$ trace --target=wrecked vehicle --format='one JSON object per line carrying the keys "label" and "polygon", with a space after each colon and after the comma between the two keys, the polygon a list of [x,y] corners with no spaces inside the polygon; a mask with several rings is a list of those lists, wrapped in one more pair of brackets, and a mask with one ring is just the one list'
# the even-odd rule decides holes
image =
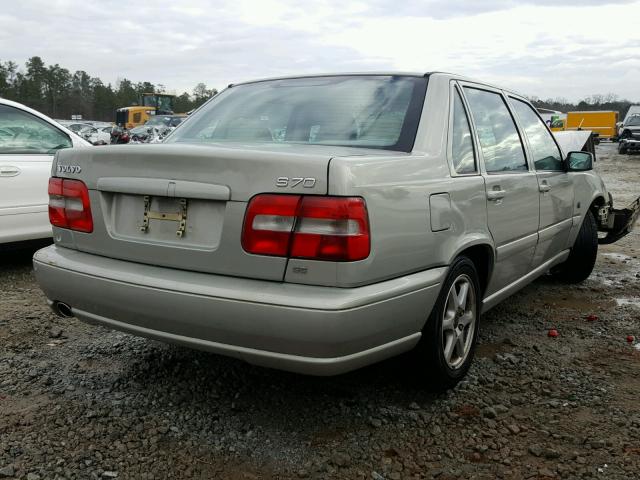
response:
{"label": "wrecked vehicle", "polygon": [[127,144],[130,140],[130,136],[129,132],[126,128],[116,125],[111,129],[110,138],[110,144]]}
{"label": "wrecked vehicle", "polygon": [[473,359],[481,315],[547,271],[567,282],[580,282],[589,276],[596,260],[599,229],[609,242],[627,233],[638,214],[638,203],[625,210],[616,210],[601,178],[593,170],[593,155],[575,150],[564,155],[537,111],[524,97],[503,89],[448,74],[387,74],[286,77],[233,85],[209,101],[160,144],[100,148],[85,152],[63,151],[57,155],[49,185],[51,219],[56,244],[34,254],[35,275],[55,313],[139,335],[231,356],[259,365],[316,375],[338,374],[412,350],[416,376],[435,388],[451,388],[464,377]]}
{"label": "wrecked vehicle", "polygon": [[619,153],[623,154],[640,151],[640,114],[636,114],[627,117],[620,129],[620,134],[618,148]]}
{"label": "wrecked vehicle", "polygon": [[121,127],[114,128],[111,134],[111,143],[115,144],[132,143],[157,143],[161,141],[179,125],[186,117],[185,115],[155,115],[143,125],[128,129]]}
{"label": "wrecked vehicle", "polygon": [[111,134],[113,127],[110,125],[104,126],[100,126],[96,127],[91,125],[88,125],[82,129],[77,133],[89,142],[94,145],[108,145],[111,141]]}

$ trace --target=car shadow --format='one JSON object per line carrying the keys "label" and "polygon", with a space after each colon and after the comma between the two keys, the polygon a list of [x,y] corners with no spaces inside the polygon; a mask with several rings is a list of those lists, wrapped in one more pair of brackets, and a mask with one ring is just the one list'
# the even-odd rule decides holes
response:
{"label": "car shadow", "polygon": [[[439,401],[456,395],[457,389],[446,392],[433,392],[424,382],[419,358],[410,352],[342,375],[327,377],[309,376],[254,366],[240,360],[149,340],[143,358],[133,356],[119,374],[120,382],[134,384],[142,390],[143,396],[153,396],[168,410],[177,409],[197,416],[211,414],[213,419],[226,415],[264,428],[285,429],[291,432],[308,432],[323,428],[342,428],[346,425],[356,428],[371,428],[378,416],[406,415],[410,404],[416,404],[423,409],[436,405]],[[518,293],[519,298],[525,297],[528,291],[560,284],[553,276],[545,275]],[[499,323],[504,315],[499,307],[482,317],[490,324]],[[436,408],[432,415],[445,415],[447,411]]]}
{"label": "car shadow", "polygon": [[342,375],[327,377],[308,376],[254,366],[238,360],[181,347],[156,344],[145,357],[127,365],[119,376],[121,381],[135,384],[146,398],[156,398],[162,408],[188,418],[200,418],[209,414],[213,420],[224,417],[258,428],[308,435],[335,429],[371,429],[372,425],[398,412],[406,412],[412,402],[424,407],[447,395],[429,391],[421,381],[416,359],[406,354]]}
{"label": "car shadow", "polygon": [[36,240],[4,244],[0,244],[0,270],[16,268],[27,266],[31,264],[33,256],[36,251],[49,245],[53,242],[50,238],[43,240]]}

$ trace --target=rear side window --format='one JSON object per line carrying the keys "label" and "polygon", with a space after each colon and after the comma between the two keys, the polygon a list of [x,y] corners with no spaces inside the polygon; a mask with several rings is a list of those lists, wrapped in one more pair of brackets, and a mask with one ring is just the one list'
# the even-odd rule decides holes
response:
{"label": "rear side window", "polygon": [[528,171],[523,146],[517,130],[506,104],[500,94],[468,87],[464,87],[465,92],[476,128],[487,172],[492,173],[502,173]]}
{"label": "rear side window", "polygon": [[73,147],[72,142],[66,134],[43,120],[19,109],[5,105],[0,105],[0,154],[54,154],[58,149]]}
{"label": "rear side window", "polygon": [[468,118],[457,87],[454,91],[453,122],[451,132],[452,136],[451,143],[451,156],[455,172],[459,174],[467,174],[477,172],[473,143]]}
{"label": "rear side window", "polygon": [[564,170],[562,159],[559,149],[549,132],[542,121],[529,105],[515,98],[510,98],[512,105],[523,128],[531,150],[536,170]]}

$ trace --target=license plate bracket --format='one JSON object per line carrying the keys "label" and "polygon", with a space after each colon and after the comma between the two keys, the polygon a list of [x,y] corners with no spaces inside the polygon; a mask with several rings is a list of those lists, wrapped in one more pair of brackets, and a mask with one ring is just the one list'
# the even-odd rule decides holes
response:
{"label": "license plate bracket", "polygon": [[179,199],[179,212],[163,212],[151,210],[152,198],[151,196],[144,196],[144,207],[143,220],[140,229],[143,233],[148,233],[151,220],[169,221],[178,222],[178,228],[176,232],[177,237],[182,238],[186,232],[186,223],[188,207],[188,202],[186,198]]}

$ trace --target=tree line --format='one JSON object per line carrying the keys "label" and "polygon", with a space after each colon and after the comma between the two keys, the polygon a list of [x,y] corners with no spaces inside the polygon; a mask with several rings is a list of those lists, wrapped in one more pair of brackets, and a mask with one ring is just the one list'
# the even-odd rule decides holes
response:
{"label": "tree line", "polygon": [[[138,102],[141,93],[165,93],[165,86],[146,81],[135,83],[125,78],[119,80],[113,85],[104,83],[100,78],[91,76],[85,71],[77,71],[73,73],[58,64],[47,66],[40,56],[28,58],[23,69],[13,61],[0,61],[0,97],[22,103],[54,118],[69,119],[73,115],[81,115],[86,119],[114,121],[116,108],[134,105]],[[606,110],[619,111],[621,121],[633,102],[620,98],[614,94],[603,95],[599,94],[585,98],[577,103],[572,103],[562,97],[543,100],[537,97],[529,97],[535,106],[564,112],[573,111]],[[198,83],[191,93],[185,92],[175,98],[175,113],[183,113],[198,107],[218,91],[214,88],[210,89],[203,83]]]}
{"label": "tree line", "polygon": [[544,108],[563,112],[576,111],[591,111],[598,110],[619,112],[619,120],[622,121],[630,106],[639,104],[640,102],[634,102],[624,99],[620,99],[617,94],[610,93],[605,95],[599,94],[592,95],[583,99],[577,103],[573,103],[562,97],[551,99],[542,100],[537,97],[528,97],[536,108]]}
{"label": "tree line", "polygon": [[[135,83],[125,78],[118,80],[115,84],[105,83],[98,77],[93,77],[83,70],[72,72],[58,64],[48,66],[38,55],[28,59],[22,68],[13,61],[0,61],[0,97],[19,102],[37,110],[53,118],[62,119],[70,119],[72,115],[82,115],[83,119],[115,121],[115,109],[138,104],[141,93],[165,93],[165,85],[155,84],[147,81]],[[175,98],[174,108],[176,113],[187,112],[201,105],[218,91],[214,88],[210,89],[203,83],[198,83],[191,93],[185,92]]]}

